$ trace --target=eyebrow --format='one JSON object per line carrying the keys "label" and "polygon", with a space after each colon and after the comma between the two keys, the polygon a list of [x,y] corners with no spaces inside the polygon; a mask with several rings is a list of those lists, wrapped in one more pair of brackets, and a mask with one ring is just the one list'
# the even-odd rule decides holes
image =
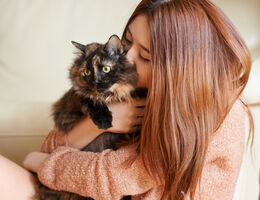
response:
{"label": "eyebrow", "polygon": [[[138,43],[141,47],[142,49],[146,51],[146,52],[150,54],[150,50],[143,45],[139,43]],[[133,37],[131,32],[129,28],[127,28],[127,33],[128,31],[131,36],[132,37]]]}

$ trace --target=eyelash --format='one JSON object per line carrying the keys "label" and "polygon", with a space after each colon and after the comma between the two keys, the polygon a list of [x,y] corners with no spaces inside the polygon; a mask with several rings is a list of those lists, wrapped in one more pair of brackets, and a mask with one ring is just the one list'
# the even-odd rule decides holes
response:
{"label": "eyelash", "polygon": [[125,37],[126,38],[124,38],[128,45],[130,45],[132,42]]}
{"label": "eyelash", "polygon": [[150,60],[143,57],[139,54],[139,58],[145,62],[149,62]]}
{"label": "eyelash", "polygon": [[[150,60],[143,57],[139,54],[139,58],[145,62],[149,62]],[[127,45],[131,45],[133,43],[125,37],[126,38],[124,38],[127,44]],[[127,53],[127,50],[125,50],[125,53]]]}

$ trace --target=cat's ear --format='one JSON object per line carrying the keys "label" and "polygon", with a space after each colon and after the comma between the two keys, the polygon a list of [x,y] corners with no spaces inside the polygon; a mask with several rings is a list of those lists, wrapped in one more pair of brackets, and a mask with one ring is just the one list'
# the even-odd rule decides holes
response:
{"label": "cat's ear", "polygon": [[122,54],[123,52],[123,46],[122,46],[120,38],[116,35],[112,35],[109,39],[105,46],[105,50],[110,54],[108,55],[114,56],[112,55]]}
{"label": "cat's ear", "polygon": [[78,49],[85,53],[86,47],[86,46],[81,44],[74,41],[71,41],[74,46]]}

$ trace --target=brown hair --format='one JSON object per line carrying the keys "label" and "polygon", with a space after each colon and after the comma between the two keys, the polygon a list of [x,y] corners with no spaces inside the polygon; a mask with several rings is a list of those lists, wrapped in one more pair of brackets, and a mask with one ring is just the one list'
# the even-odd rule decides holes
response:
{"label": "brown hair", "polygon": [[[163,199],[179,200],[184,199],[183,193],[190,193],[190,199],[194,198],[195,190],[201,176],[210,137],[220,126],[247,83],[251,66],[251,57],[247,46],[224,13],[214,4],[208,0],[142,0],[128,21],[122,37],[124,38],[129,24],[140,14],[146,15],[150,29],[150,46],[152,73],[148,94],[147,103],[138,151],[149,174],[164,183],[164,190]],[[253,127],[252,119],[249,111],[250,126]]]}

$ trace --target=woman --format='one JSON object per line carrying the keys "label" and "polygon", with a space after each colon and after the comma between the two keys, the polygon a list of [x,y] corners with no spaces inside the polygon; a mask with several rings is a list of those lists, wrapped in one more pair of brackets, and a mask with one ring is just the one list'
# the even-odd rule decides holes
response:
{"label": "woman", "polygon": [[[244,139],[244,116],[247,109],[240,96],[248,80],[251,63],[249,51],[244,42],[225,15],[210,0],[142,0],[130,18],[122,37],[129,61],[136,65],[139,78],[138,87],[148,88],[148,95],[146,100],[129,104],[115,104],[108,106],[113,114],[113,126],[110,131],[115,132],[126,133],[134,129],[138,125],[142,124],[140,141],[135,144],[121,148],[117,151],[107,150],[101,153],[82,152],[78,150],[87,144],[103,131],[96,128],[90,119],[80,122],[65,138],[59,131],[53,131],[46,139],[41,150],[52,154],[35,152],[28,155],[23,163],[26,168],[37,173],[42,183],[53,189],[69,191],[97,199],[119,199],[124,195],[132,195],[134,199],[172,199],[176,200],[187,199],[232,199],[242,159]],[[34,184],[28,171],[23,171],[24,177],[19,177],[19,181],[24,184],[24,188],[20,191],[19,198],[35,193]],[[5,175],[6,191],[11,187],[12,175],[23,169],[17,167]],[[0,165],[6,168],[13,164],[3,158]],[[131,165],[126,165],[130,159]],[[145,104],[145,108],[139,107]]]}

